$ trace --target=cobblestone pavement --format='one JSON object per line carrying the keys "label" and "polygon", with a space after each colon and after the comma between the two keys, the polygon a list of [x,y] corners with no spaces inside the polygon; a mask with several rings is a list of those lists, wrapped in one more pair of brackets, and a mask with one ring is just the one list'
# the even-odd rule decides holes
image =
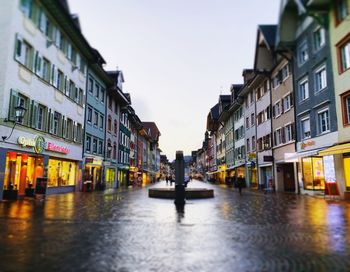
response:
{"label": "cobblestone pavement", "polygon": [[[195,200],[187,201],[183,214],[176,211],[173,201],[169,200],[148,198],[148,188],[139,188],[116,192],[74,193],[49,196],[45,201],[33,200],[0,203],[0,271],[171,271],[350,271],[350,202],[331,202],[311,197],[281,194],[262,194],[245,190],[241,196],[231,188],[193,181],[188,186],[214,188],[215,199]],[[163,187],[167,185],[163,181],[152,186]]]}

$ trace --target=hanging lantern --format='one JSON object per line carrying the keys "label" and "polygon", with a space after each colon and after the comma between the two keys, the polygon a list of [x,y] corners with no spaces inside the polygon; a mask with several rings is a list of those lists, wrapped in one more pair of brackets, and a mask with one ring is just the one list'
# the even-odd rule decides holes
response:
{"label": "hanging lantern", "polygon": [[17,157],[17,152],[8,152],[8,156],[10,161],[13,162],[15,162]]}
{"label": "hanging lantern", "polygon": [[22,159],[22,162],[27,163],[28,161],[28,156],[29,158],[28,154],[23,154],[21,155]]}

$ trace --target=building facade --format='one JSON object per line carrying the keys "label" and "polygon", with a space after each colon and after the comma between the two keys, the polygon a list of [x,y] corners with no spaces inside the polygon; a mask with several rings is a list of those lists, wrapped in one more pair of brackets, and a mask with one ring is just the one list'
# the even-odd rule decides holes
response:
{"label": "building facade", "polygon": [[[0,124],[3,141],[0,148],[0,198],[14,198],[31,194],[36,186],[38,181],[47,182],[47,194],[73,191],[81,187],[82,175],[82,147],[85,103],[84,99],[87,73],[87,62],[94,63],[96,55],[83,36],[75,20],[69,13],[68,5],[64,5],[58,1],[17,1],[6,1],[2,3],[1,12],[0,31],[1,45],[0,62],[3,69],[0,78],[0,95],[1,99]],[[26,108],[23,120],[16,119],[16,111],[20,108]]]}

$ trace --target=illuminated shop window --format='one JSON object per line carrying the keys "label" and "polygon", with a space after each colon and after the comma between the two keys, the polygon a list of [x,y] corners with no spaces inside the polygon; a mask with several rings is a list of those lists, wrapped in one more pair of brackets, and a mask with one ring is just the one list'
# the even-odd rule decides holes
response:
{"label": "illuminated shop window", "polygon": [[75,185],[77,164],[74,162],[62,160],[54,159],[49,159],[48,170],[48,186],[50,187],[63,186],[70,186]]}
{"label": "illuminated shop window", "polygon": [[307,157],[309,158],[304,158],[302,159],[303,181],[304,185],[304,189],[313,190],[324,190],[325,186],[324,185],[324,175],[323,162],[322,157]]}

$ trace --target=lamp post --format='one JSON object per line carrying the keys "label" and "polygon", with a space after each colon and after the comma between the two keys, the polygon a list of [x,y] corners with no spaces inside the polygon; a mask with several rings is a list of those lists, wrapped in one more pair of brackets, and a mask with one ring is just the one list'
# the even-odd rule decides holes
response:
{"label": "lamp post", "polygon": [[9,136],[2,136],[2,140],[5,141],[9,139],[11,137],[15,127],[18,123],[22,123],[23,119],[27,109],[22,105],[21,105],[14,107],[15,111],[15,117],[14,124],[12,128],[11,132]]}

